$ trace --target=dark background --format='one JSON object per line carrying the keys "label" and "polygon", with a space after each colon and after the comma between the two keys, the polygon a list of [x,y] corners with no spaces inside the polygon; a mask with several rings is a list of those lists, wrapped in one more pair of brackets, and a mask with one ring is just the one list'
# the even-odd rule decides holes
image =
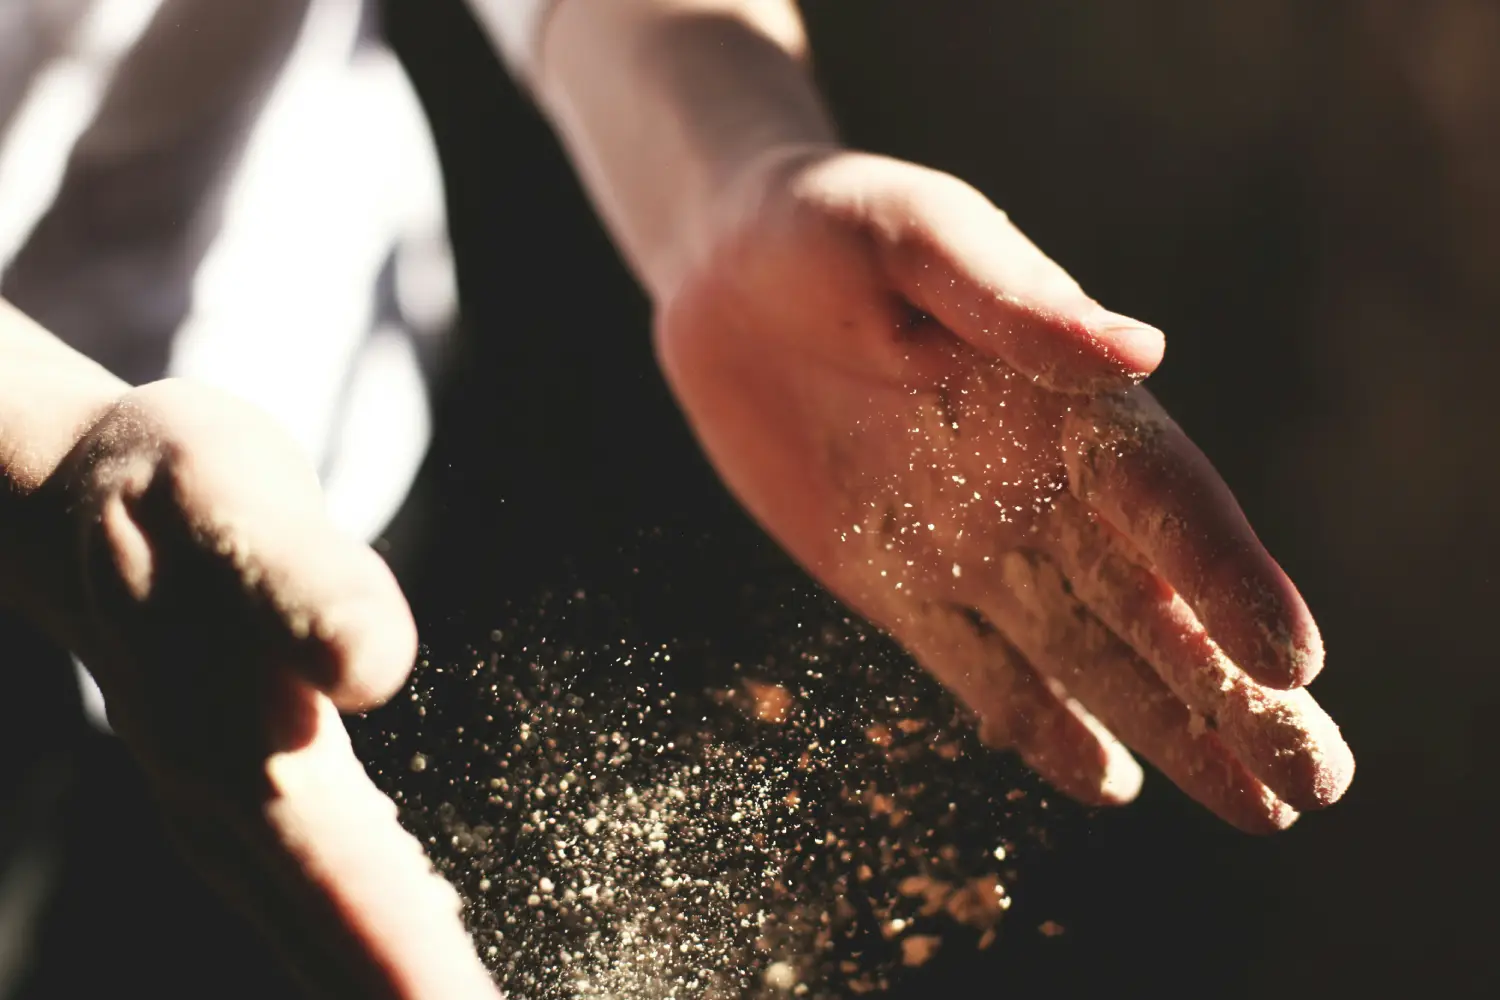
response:
{"label": "dark background", "polygon": [[[909,979],[903,996],[937,988],[979,997],[1107,995],[1316,996],[1331,990],[1492,996],[1498,863],[1492,858],[1500,765],[1491,733],[1500,695],[1493,631],[1497,545],[1494,393],[1500,226],[1500,5],[1484,2],[1053,0],[1046,2],[809,2],[806,6],[821,78],[851,143],[950,170],[981,188],[1104,303],[1166,329],[1169,355],[1152,386],[1215,462],[1320,619],[1330,660],[1315,689],[1353,744],[1361,769],[1345,802],[1274,839],[1251,840],[1218,825],[1155,778],[1134,808],[1073,821],[1078,829],[1034,868],[998,945],[980,961],[945,956]],[[388,29],[427,106],[445,163],[466,330],[442,395],[438,439],[411,507],[391,535],[398,567],[435,656],[482,639],[507,612],[551,587],[614,593],[643,634],[733,639],[738,608],[797,579],[723,493],[690,442],[649,356],[647,306],[603,237],[548,130],[506,78],[457,0],[388,0]],[[161,951],[110,946],[111,922],[138,919],[142,889],[130,874],[161,855],[148,820],[132,816],[130,769],[112,764],[107,796],[86,806],[92,831],[114,825],[78,885],[113,892],[46,947],[87,949],[97,982],[144,983],[156,997],[282,995],[254,954],[215,941],[234,922],[205,914],[195,888],[158,881],[148,891],[178,913],[160,932]],[[86,996],[79,968],[48,996]],[[1050,940],[1034,932],[1041,918],[1062,921],[1068,933]]]}

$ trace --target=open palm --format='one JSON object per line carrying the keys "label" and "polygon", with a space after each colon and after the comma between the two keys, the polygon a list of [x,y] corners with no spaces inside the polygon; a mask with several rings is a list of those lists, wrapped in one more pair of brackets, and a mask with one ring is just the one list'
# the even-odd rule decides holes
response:
{"label": "open palm", "polygon": [[1140,786],[1140,771],[1116,737],[1153,763],[1189,794],[1242,830],[1269,832],[1339,798],[1352,776],[1353,760],[1331,720],[1303,689],[1323,662],[1318,631],[1296,590],[1260,545],[1221,478],[1137,381],[1160,361],[1160,334],[1100,308],[975,190],[941,173],[868,155],[812,152],[768,160],[725,205],[721,230],[658,313],[658,345],[665,371],[704,447],[729,486],[777,540],[839,597],[887,630],[979,716],[987,742],[1014,747],[1042,776],[1073,797],[1096,804],[1129,801]]}

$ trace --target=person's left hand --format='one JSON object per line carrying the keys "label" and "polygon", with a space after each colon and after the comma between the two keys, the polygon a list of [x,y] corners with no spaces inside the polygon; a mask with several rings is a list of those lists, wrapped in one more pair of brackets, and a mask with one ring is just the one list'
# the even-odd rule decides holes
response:
{"label": "person's left hand", "polygon": [[885,158],[818,148],[785,150],[746,169],[692,247],[684,271],[657,296],[657,347],[667,377],[717,471],[761,524],[838,597],[883,627],[980,717],[987,742],[1013,747],[1054,786],[1087,803],[1119,803],[1134,797],[1142,775],[1115,736],[1159,767],[1188,793],[1241,830],[1268,832],[1340,797],[1352,777],[1353,761],[1334,724],[1302,688],[1323,663],[1318,631],[1296,590],[1259,543],[1227,488],[1203,456],[1137,382],[1158,364],[1164,344],[1157,330],[1102,309],[977,191],[947,175]]}
{"label": "person's left hand", "polygon": [[41,543],[33,547],[45,564],[26,574],[37,592],[49,578],[62,581],[53,599],[29,607],[32,617],[80,655],[100,682],[111,724],[140,764],[173,838],[205,879],[258,925],[314,996],[425,1000],[494,1000],[498,994],[460,918],[460,899],[428,861],[421,844],[399,825],[396,806],[370,780],[352,748],[338,710],[364,711],[388,699],[403,684],[415,656],[416,630],[396,580],[372,549],[340,533],[328,518],[315,472],[295,444],[260,411],[211,388],[171,379],[126,391],[101,412],[52,473],[17,509]]}

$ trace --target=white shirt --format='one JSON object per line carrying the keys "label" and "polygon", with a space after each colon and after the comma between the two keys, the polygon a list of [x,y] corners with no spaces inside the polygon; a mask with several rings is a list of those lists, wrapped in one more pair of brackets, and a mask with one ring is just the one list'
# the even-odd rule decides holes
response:
{"label": "white shirt", "polygon": [[[214,384],[259,405],[297,440],[320,471],[331,514],[342,529],[371,541],[386,527],[411,486],[429,441],[430,417],[423,362],[451,326],[455,297],[438,162],[421,108],[395,56],[374,36],[366,0],[5,0],[0,6],[0,266],[7,270],[0,291],[60,337],[134,383],[181,375]],[[98,695],[89,682],[88,700],[98,716]]]}
{"label": "white shirt", "polygon": [[255,402],[290,431],[322,471],[330,508],[341,527],[365,538],[375,538],[401,504],[426,447],[430,421],[418,354],[449,327],[455,300],[438,165],[422,111],[395,57],[369,33],[365,0],[6,0],[0,33],[0,265],[12,264],[3,286],[6,295],[63,338],[135,383],[172,375],[207,381]]}

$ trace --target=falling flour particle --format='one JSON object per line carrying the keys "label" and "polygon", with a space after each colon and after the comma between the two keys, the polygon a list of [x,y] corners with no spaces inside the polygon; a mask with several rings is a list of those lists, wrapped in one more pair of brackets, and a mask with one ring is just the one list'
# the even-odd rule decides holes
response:
{"label": "falling flour particle", "polygon": [[785,723],[788,710],[792,703],[792,697],[786,689],[779,685],[746,680],[744,686],[754,700],[754,714],[759,721],[777,724]]}
{"label": "falling flour particle", "polygon": [[921,966],[930,960],[937,952],[941,944],[941,938],[934,935],[912,935],[902,939],[902,964],[911,967]]}
{"label": "falling flour particle", "polygon": [[[884,990],[900,969],[925,964],[946,947],[988,947],[1010,902],[1014,845],[1031,836],[1006,791],[1029,781],[1011,757],[985,750],[935,683],[899,658],[876,665],[872,642],[828,630],[755,669],[737,666],[697,691],[661,680],[668,649],[612,644],[603,652],[529,644],[525,628],[506,628],[505,644],[458,677],[471,714],[444,722],[434,703],[420,717],[424,752],[393,777],[404,785],[404,820],[430,845],[439,868],[463,892],[465,921],[504,993],[533,1000],[727,1000],[788,995],[815,1000]],[[450,736],[442,748],[433,734],[441,725]],[[418,671],[417,685],[439,676]]]}
{"label": "falling flour particle", "polygon": [[781,991],[790,991],[798,984],[798,978],[795,968],[789,962],[779,961],[771,963],[767,968],[763,976],[765,985],[771,989]]}

